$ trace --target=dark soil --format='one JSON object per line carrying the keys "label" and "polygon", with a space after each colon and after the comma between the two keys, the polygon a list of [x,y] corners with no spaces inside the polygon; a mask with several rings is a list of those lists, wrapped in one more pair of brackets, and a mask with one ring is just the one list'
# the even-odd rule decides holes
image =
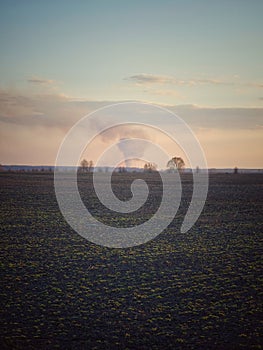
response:
{"label": "dark soil", "polygon": [[[0,349],[237,349],[261,349],[263,329],[261,321],[263,292],[262,283],[263,176],[259,174],[237,174],[211,175],[208,197],[203,213],[193,228],[186,234],[180,234],[180,227],[191,198],[192,180],[191,175],[183,175],[183,198],[177,216],[165,231],[153,240],[143,245],[126,249],[112,249],[98,246],[82,238],[68,226],[58,208],[53,187],[53,175],[44,173],[34,174],[0,173],[1,239],[0,261],[1,281]],[[83,200],[97,218],[107,224],[126,227],[143,222],[153,215],[160,202],[162,188],[158,174],[141,174],[150,186],[150,197],[145,206],[132,216],[114,214],[102,207],[93,193],[90,175],[86,174],[79,177],[79,187]],[[130,198],[129,185],[137,174],[116,174],[113,178],[113,190],[123,200]]]}

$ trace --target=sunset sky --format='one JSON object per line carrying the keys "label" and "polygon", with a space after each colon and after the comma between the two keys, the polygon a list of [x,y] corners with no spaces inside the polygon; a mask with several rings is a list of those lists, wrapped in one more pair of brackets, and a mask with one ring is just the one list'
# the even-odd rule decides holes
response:
{"label": "sunset sky", "polygon": [[101,1],[17,1],[0,1],[0,164],[54,165],[58,148],[66,133],[74,123],[89,112],[112,103],[127,101],[145,101],[166,107],[185,120],[194,131],[204,150],[209,167],[263,168],[263,19],[263,0],[229,0],[215,1],[207,0],[191,1],[167,0]]}

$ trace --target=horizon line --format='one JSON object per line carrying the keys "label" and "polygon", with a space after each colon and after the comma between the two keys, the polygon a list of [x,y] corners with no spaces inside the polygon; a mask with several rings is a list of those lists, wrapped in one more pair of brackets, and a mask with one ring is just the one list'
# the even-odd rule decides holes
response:
{"label": "horizon line", "polygon": [[[20,167],[41,168],[53,168],[53,169],[57,167],[59,168],[63,167],[70,168],[75,168],[82,167],[79,165],[62,165],[58,166],[52,165],[44,165],[40,164],[36,165],[24,164],[0,164],[1,167]],[[263,167],[241,167],[234,165],[236,166],[228,167],[218,167],[212,166],[214,167],[201,168],[199,167],[200,171],[201,169],[216,170],[225,170],[234,169],[236,168],[240,170],[262,170],[263,172]],[[119,166],[117,167],[109,165],[104,165],[100,166],[93,166],[93,168],[98,168],[96,169],[103,168],[113,168],[111,169],[117,168],[138,169],[143,169],[143,167],[131,166],[132,167],[123,166]],[[190,167],[186,167],[183,169],[188,170],[196,170],[196,167],[192,168]],[[169,168],[167,168],[161,168],[158,170],[165,170]]]}

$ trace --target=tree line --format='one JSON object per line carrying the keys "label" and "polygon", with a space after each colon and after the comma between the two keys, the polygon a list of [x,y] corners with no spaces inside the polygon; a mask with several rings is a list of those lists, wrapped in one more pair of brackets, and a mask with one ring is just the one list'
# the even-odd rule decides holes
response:
{"label": "tree line", "polygon": [[[167,166],[170,172],[174,172],[176,168],[179,172],[182,172],[185,167],[185,163],[181,157],[173,157],[172,159],[168,161]],[[89,160],[83,159],[80,163],[79,171],[83,173],[88,173],[93,172],[94,168],[94,164],[92,160]],[[148,173],[157,171],[157,166],[156,164],[151,162],[147,162],[144,166],[143,170]],[[119,172],[126,172],[126,168],[124,167],[119,167]]]}

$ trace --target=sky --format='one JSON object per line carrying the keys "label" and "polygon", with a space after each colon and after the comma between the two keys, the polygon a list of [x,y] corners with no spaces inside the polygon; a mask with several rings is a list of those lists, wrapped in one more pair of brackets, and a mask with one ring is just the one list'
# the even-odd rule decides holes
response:
{"label": "sky", "polygon": [[[140,101],[162,106],[172,111],[185,120],[194,132],[204,150],[209,167],[263,168],[263,26],[262,22],[263,2],[259,0],[197,1],[183,0],[85,1],[29,1],[0,1],[0,164],[54,165],[58,149],[68,130],[82,117],[100,107],[125,101]],[[100,141],[97,150],[107,146]],[[122,137],[117,132],[116,141]]]}

